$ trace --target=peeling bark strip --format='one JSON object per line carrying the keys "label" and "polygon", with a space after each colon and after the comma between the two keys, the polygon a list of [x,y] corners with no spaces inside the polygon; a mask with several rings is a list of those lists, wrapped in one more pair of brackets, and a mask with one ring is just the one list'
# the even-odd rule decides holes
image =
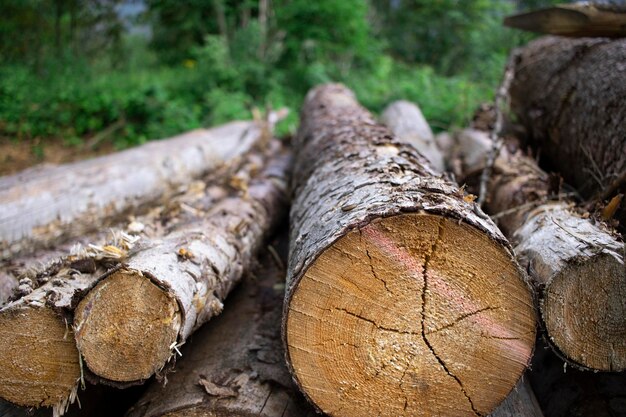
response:
{"label": "peeling bark strip", "polygon": [[228,198],[215,205],[203,207],[209,211],[192,222],[178,225],[174,231],[159,240],[144,242],[146,248],[133,255],[116,271],[101,281],[82,300],[75,311],[74,324],[76,343],[87,367],[102,379],[118,382],[133,382],[145,380],[162,368],[177,349],[198,327],[222,311],[223,301],[252,263],[254,256],[268,234],[277,223],[286,205],[285,191],[291,160],[289,153],[277,151],[258,178],[254,179],[248,184],[240,184],[243,190],[240,196]]}
{"label": "peeling bark strip", "polygon": [[[585,368],[607,371],[626,370],[626,270],[624,264],[623,244],[617,235],[604,225],[583,217],[573,209],[573,203],[566,200],[548,201],[550,187],[548,175],[537,166],[534,160],[519,153],[513,154],[503,148],[496,161],[488,190],[487,210],[497,216],[501,228],[516,245],[515,251],[521,264],[530,272],[531,280],[539,293],[541,318],[553,347],[572,364]],[[456,155],[451,158],[461,160],[462,178],[470,182],[472,175],[482,170],[491,145],[486,133],[466,129],[457,135]]]}
{"label": "peeling bark strip", "polygon": [[7,258],[21,251],[31,250],[54,243],[62,238],[75,237],[99,227],[106,226],[107,221],[128,213],[148,203],[173,194],[179,186],[246,153],[265,134],[261,126],[251,122],[234,122],[217,128],[195,130],[168,140],[154,142],[116,154],[70,164],[53,167],[34,168],[15,175],[0,179],[0,258]]}
{"label": "peeling bark strip", "polygon": [[238,416],[287,417],[312,417],[317,414],[306,402],[291,379],[284,363],[283,349],[280,342],[280,325],[283,290],[279,285],[285,277],[276,267],[268,252],[261,258],[262,268],[258,268],[253,275],[257,278],[248,277],[229,299],[224,313],[194,335],[193,342],[183,349],[183,357],[178,361],[176,371],[169,376],[167,385],[153,382],[136,406],[128,412],[127,417],[154,417],[166,415],[172,417]]}
{"label": "peeling bark strip", "polygon": [[[104,245],[90,245],[72,255],[53,260],[44,270],[28,270],[18,291],[19,298],[0,309],[0,351],[11,353],[0,356],[0,397],[24,406],[52,406],[59,415],[74,398],[80,374],[80,365],[72,325],[72,312],[85,293],[110,275],[116,281],[122,274],[129,275],[128,270],[119,268],[137,256],[137,264],[152,254],[174,244],[178,236],[183,247],[169,247],[173,252],[166,254],[176,267],[185,269],[179,283],[172,291],[187,290],[183,303],[146,279],[139,282],[154,296],[165,301],[165,307],[176,310],[182,327],[188,319],[200,322],[208,318],[209,312],[202,309],[219,306],[218,302],[234,283],[227,281],[238,279],[237,274],[249,259],[246,250],[241,255],[233,255],[232,237],[226,237],[227,229],[214,236],[217,254],[208,260],[201,258],[206,252],[203,234],[212,232],[205,223],[229,225],[231,234],[250,236],[269,225],[264,216],[278,215],[282,202],[288,157],[277,151],[275,142],[269,142],[270,152],[276,151],[280,154],[269,166],[262,151],[247,153],[245,157],[218,171],[218,177],[188,184],[184,193],[168,200],[167,205],[157,207],[128,225],[126,232],[141,236],[131,235],[118,230],[114,232],[115,238]],[[121,331],[105,330],[102,335],[108,342],[137,343],[137,335],[127,339]],[[156,319],[148,327],[139,329],[137,333],[163,330],[168,324]],[[142,303],[142,297],[137,295],[138,304],[158,315],[150,304]],[[138,282],[132,278],[122,283],[136,290]],[[192,323],[180,329],[185,338],[193,327]],[[243,216],[255,210],[251,217],[244,217],[235,222],[236,210]],[[122,358],[115,366],[126,367],[128,358]],[[224,259],[227,255],[235,259],[231,265]],[[166,261],[162,260],[154,265],[168,267]],[[248,244],[251,239],[244,237],[240,244]],[[199,283],[184,281],[193,278],[193,273]],[[167,359],[173,346],[167,345]],[[242,195],[233,198],[233,190]],[[216,272],[223,278],[217,281]],[[193,232],[197,226],[201,233]]]}
{"label": "peeling bark strip", "polygon": [[[511,90],[512,108],[527,129],[536,146],[540,147],[542,156],[571,184],[577,186],[585,197],[590,197],[602,190],[608,189],[612,183],[626,172],[626,136],[624,132],[626,119],[626,39],[613,40],[603,39],[570,39],[555,37],[546,37],[530,43],[520,50],[520,56]],[[626,204],[622,204],[617,215],[623,227],[626,223]],[[626,185],[623,180],[611,194],[603,197],[609,199],[617,193],[626,189]]]}
{"label": "peeling bark strip", "polygon": [[465,201],[459,188],[435,173],[412,147],[398,140],[357,103],[352,93],[341,85],[325,85],[312,90],[307,96],[295,145],[297,150],[293,187],[294,199],[291,213],[290,252],[283,330],[288,365],[301,389],[318,408],[332,416],[464,415],[487,415],[506,397],[528,364],[535,338],[535,317],[529,288],[506,242],[493,223],[473,204]]}
{"label": "peeling bark strip", "polygon": [[[416,105],[405,101],[398,101],[389,105],[384,113],[384,119],[389,127],[396,136],[413,137],[421,137],[419,133],[425,131],[424,124],[427,123]],[[489,417],[544,417],[531,388],[523,375],[515,387],[493,413]],[[444,160],[444,154],[437,146],[433,147],[431,143],[426,141],[413,141],[412,144],[419,153],[432,155],[433,160]],[[489,306],[485,308],[459,316],[454,322],[441,328],[440,330],[454,326],[458,321],[468,319],[475,315],[491,309]],[[485,147],[486,153],[491,148],[488,142]],[[391,113],[388,109],[397,109]],[[483,161],[487,158],[483,154]]]}

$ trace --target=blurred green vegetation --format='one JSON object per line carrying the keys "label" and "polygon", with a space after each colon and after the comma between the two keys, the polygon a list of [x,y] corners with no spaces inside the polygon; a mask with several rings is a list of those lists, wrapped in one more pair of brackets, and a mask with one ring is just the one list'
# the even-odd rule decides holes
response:
{"label": "blurred green vegetation", "polygon": [[[307,90],[320,82],[339,81],[354,89],[364,105],[378,112],[391,100],[402,98],[416,101],[436,131],[466,124],[477,104],[491,100],[510,49],[529,40],[529,35],[501,27],[502,17],[518,10],[556,2],[552,1],[446,0],[313,0],[190,0],[183,2],[171,0],[6,0],[0,3],[0,104],[0,136],[16,140],[59,137],[69,144],[79,144],[97,134],[121,148],[194,128],[249,117],[251,109],[288,106],[292,112],[281,133],[295,129],[298,109]],[[134,8],[141,13],[127,13]]]}

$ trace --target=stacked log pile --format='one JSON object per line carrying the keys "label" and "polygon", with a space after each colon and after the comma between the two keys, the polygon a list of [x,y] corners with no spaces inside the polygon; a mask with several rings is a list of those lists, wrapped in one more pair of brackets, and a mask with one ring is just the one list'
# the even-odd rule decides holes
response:
{"label": "stacked log pile", "polygon": [[[0,314],[1,350],[12,353],[0,359],[0,396],[23,406],[53,406],[58,415],[75,399],[79,379],[90,370],[95,378],[125,383],[148,378],[162,368],[188,336],[203,323],[221,311],[223,300],[241,278],[244,270],[253,262],[253,257],[284,208],[287,176],[291,165],[289,153],[282,150],[276,141],[265,141],[245,155],[242,163],[228,165],[217,175],[224,177],[221,188],[203,182],[190,185],[185,193],[172,200],[170,205],[156,209],[146,216],[133,221],[127,231],[117,231],[116,241],[102,246],[93,245],[80,253],[61,258],[35,274],[30,291],[2,308]],[[138,229],[146,229],[143,236],[129,234]],[[102,357],[109,362],[102,365],[97,360]]]}
{"label": "stacked log pile", "polygon": [[[625,187],[623,148],[620,70],[624,46],[622,40],[550,38],[539,39],[517,52],[512,63],[511,105],[528,136],[522,147],[508,142],[500,148],[491,140],[505,130],[482,117],[478,124],[494,132],[467,129],[435,137],[418,107],[406,101],[390,104],[379,123],[346,87],[335,83],[316,87],[306,97],[297,134],[288,145],[274,138],[268,122],[237,122],[78,164],[34,169],[0,180],[0,303],[0,369],[0,416],[120,415],[123,407],[127,417],[188,416],[394,416],[454,416],[531,417],[577,415],[621,416],[625,410],[623,383],[626,367],[626,268],[620,191]],[[115,410],[106,405],[122,387],[127,395]],[[566,193],[555,169],[578,190]],[[473,196],[483,189],[485,212]],[[542,159],[538,162],[528,153],[540,146]],[[85,409],[69,406],[80,396]],[[501,108],[489,109],[501,121]],[[536,345],[537,327],[545,338]]]}

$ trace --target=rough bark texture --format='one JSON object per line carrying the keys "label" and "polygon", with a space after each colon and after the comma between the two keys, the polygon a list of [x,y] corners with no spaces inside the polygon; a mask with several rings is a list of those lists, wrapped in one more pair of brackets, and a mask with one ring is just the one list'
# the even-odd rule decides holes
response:
{"label": "rough bark texture", "polygon": [[[521,122],[525,125],[532,140],[551,167],[560,172],[566,181],[578,187],[584,197],[591,197],[601,190],[606,189],[626,172],[626,136],[623,129],[626,124],[626,108],[623,104],[626,100],[626,39],[611,40],[605,39],[571,39],[555,37],[546,37],[535,41],[520,49],[514,82],[511,87],[511,106]],[[623,226],[626,219],[626,205],[622,204],[618,216]],[[626,188],[623,180],[607,198]]]}
{"label": "rough bark texture", "polygon": [[213,205],[210,201],[205,207],[200,200],[193,209],[197,212],[186,221],[175,226],[173,231],[156,241],[148,240],[143,242],[144,248],[136,252],[115,271],[97,284],[82,300],[75,311],[74,324],[77,345],[87,367],[98,376],[106,380],[126,383],[144,380],[160,370],[175,352],[198,327],[222,311],[224,299],[240,280],[244,271],[250,267],[256,253],[269,233],[276,225],[286,207],[286,189],[291,160],[290,154],[274,147],[275,156],[266,164],[259,176],[251,180],[239,178],[240,194]]}
{"label": "rough bark texture", "polygon": [[621,0],[612,1],[583,1],[571,4],[564,4],[507,17],[504,21],[505,26],[541,33],[565,36],[582,37],[621,37],[626,36],[626,4]]}
{"label": "rough bark texture", "polygon": [[246,153],[265,134],[261,126],[251,122],[234,122],[217,128],[196,130],[168,140],[154,142],[119,153],[70,164],[52,167],[37,167],[18,174],[0,179],[0,258],[7,258],[21,251],[31,251],[39,247],[53,244],[62,238],[73,237],[106,225],[108,220],[133,212],[150,202],[173,195],[177,188],[193,179]]}
{"label": "rough bark texture", "polygon": [[[262,266],[246,277],[241,285],[229,299],[223,314],[193,335],[191,343],[183,349],[181,358],[177,364],[176,372],[169,376],[166,385],[154,382],[135,407],[128,412],[127,417],[188,416],[234,416],[299,417],[314,416],[315,412],[299,393],[286,368],[280,337],[280,325],[282,302],[284,294],[284,272],[279,269],[268,251],[264,251],[261,261]],[[286,236],[280,241],[286,243]]]}
{"label": "rough bark texture", "polygon": [[626,417],[626,372],[612,373],[602,372],[594,373],[573,369],[556,356],[553,351],[543,344],[539,343],[532,361],[531,370],[528,374],[530,382],[546,417]]}
{"label": "rough bark texture", "polygon": [[[538,292],[542,322],[553,345],[570,363],[595,370],[614,371],[626,369],[626,271],[624,267],[624,247],[618,236],[603,224],[577,212],[572,202],[566,199],[555,200],[548,175],[537,166],[535,161],[518,152],[512,153],[505,148],[496,159],[488,187],[487,211],[495,215],[501,228],[514,244],[516,253],[521,264],[526,267]],[[457,143],[451,159],[459,160],[460,177],[471,184],[474,176],[481,173],[492,145],[486,133],[466,129],[456,135]]]}
{"label": "rough bark texture", "polygon": [[87,234],[75,239],[69,240],[54,246],[53,248],[43,248],[30,253],[14,257],[8,259],[0,260],[0,306],[11,298],[16,299],[21,296],[29,294],[34,288],[41,286],[48,277],[41,276],[37,278],[37,274],[43,274],[49,265],[57,263],[69,254],[74,252],[78,253],[77,247],[87,247],[91,244],[98,242],[106,242],[111,239],[110,229]]}
{"label": "rough bark texture", "polygon": [[445,170],[444,162],[442,154],[437,148],[434,135],[428,123],[417,105],[407,101],[397,101],[387,106],[382,115],[381,120],[385,124],[393,131],[397,139],[405,142],[415,147],[428,161],[431,167],[440,172]]}
{"label": "rough bark texture", "polygon": [[[397,101],[387,107],[385,121],[395,136],[419,137],[420,133],[426,130],[423,124],[431,131],[421,113],[416,113],[417,106],[409,102],[403,101]],[[501,405],[489,416],[494,417],[544,417],[529,384],[523,376]],[[418,140],[411,143],[422,155],[429,154],[433,160],[442,161],[442,167],[438,170],[443,171],[444,154],[449,155],[454,145],[452,135],[450,138],[442,141],[442,150],[431,142]]]}
{"label": "rough bark texture", "polygon": [[[157,206],[145,215],[134,219],[126,227],[113,230],[113,238],[108,243],[77,248],[72,255],[54,260],[42,270],[29,268],[16,295],[21,297],[0,309],[0,349],[11,354],[0,356],[0,396],[21,405],[30,406],[54,406],[57,414],[62,412],[73,399],[80,373],[79,357],[73,335],[72,312],[86,292],[110,275],[129,274],[122,266],[136,255],[140,259],[172,243],[172,239],[183,230],[191,231],[207,222],[206,217],[211,211],[227,223],[233,214],[233,205],[239,202],[246,214],[251,206],[260,211],[252,216],[253,221],[269,213],[258,205],[267,203],[267,199],[281,198],[274,193],[259,197],[255,194],[262,185],[248,187],[250,181],[265,164],[264,152],[249,152],[246,156],[215,172],[203,181],[190,182],[181,193],[168,201],[166,206]],[[188,265],[186,276],[197,271],[201,252],[197,256],[187,245],[184,251],[173,255],[178,267]],[[284,188],[284,171],[272,172],[272,167],[266,167],[263,192]],[[189,309],[189,300],[185,299],[183,307],[177,308],[178,299],[145,280],[155,296],[165,297],[173,310]],[[209,291],[208,282],[190,289],[191,302],[198,311],[202,311],[204,299],[202,291]],[[258,232],[256,225],[249,229],[249,219],[242,219],[241,223],[234,224],[232,234]],[[214,237],[222,246],[233,239],[223,237],[226,231]],[[232,255],[232,248],[227,252],[219,252],[217,260]],[[241,268],[237,263],[227,267],[233,274]],[[196,319],[190,310],[188,315],[180,318],[182,324],[185,318]],[[204,271],[197,278],[212,276],[213,272]],[[277,142],[270,142],[269,148],[276,152]],[[225,265],[216,265],[217,273],[222,273]],[[196,241],[199,235],[189,235],[189,241]],[[121,330],[110,333],[114,338],[121,335]],[[278,166],[284,168],[284,159],[279,159]],[[192,325],[179,329],[187,333]],[[210,269],[212,264],[204,262],[204,267]],[[170,350],[175,346],[167,346],[167,358]],[[129,357],[121,362],[127,366]],[[163,240],[163,236],[170,236],[170,240]]]}
{"label": "rough bark texture", "polygon": [[352,93],[341,85],[327,85],[312,90],[307,96],[295,145],[297,151],[293,187],[294,198],[291,214],[290,251],[283,331],[288,365],[300,387],[321,410],[333,416],[388,415],[487,415],[506,397],[525,368],[531,354],[535,333],[535,318],[529,289],[508,245],[493,223],[453,184],[435,172],[413,148],[395,137],[356,102]]}

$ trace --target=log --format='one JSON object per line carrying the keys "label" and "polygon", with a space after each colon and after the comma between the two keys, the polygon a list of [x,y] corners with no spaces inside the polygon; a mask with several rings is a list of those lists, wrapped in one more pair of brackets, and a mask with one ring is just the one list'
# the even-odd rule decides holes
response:
{"label": "log", "polygon": [[[543,37],[520,49],[513,82],[510,89],[512,109],[527,130],[533,145],[539,148],[547,167],[558,171],[567,182],[577,187],[583,196],[606,200],[626,190],[626,137],[623,133],[623,128],[626,123],[626,107],[622,105],[626,99],[626,78],[624,70],[626,59],[626,39],[571,39],[555,37]],[[626,223],[626,204],[622,204],[617,215],[623,230]]]}
{"label": "log", "polygon": [[418,106],[408,101],[396,101],[386,107],[381,116],[381,121],[388,126],[394,133],[397,138],[415,147],[428,161],[431,167],[442,173],[445,169],[443,157],[435,142],[435,137],[429,125]]}
{"label": "log", "polygon": [[595,0],[593,1],[582,1],[570,4],[563,4],[510,16],[504,19],[504,25],[511,27],[533,32],[563,36],[582,37],[626,37],[626,4],[621,0]]}
{"label": "log", "polygon": [[[92,319],[100,317],[99,302],[90,303],[90,309],[81,308],[78,322],[72,326],[73,313],[80,300],[101,281],[108,283],[104,288],[115,288],[121,275],[127,278],[123,285],[143,283],[146,290],[135,298],[137,309],[124,306],[131,327],[104,330],[99,336],[110,338],[101,344],[100,349],[121,340],[126,347],[143,352],[152,348],[167,360],[175,346],[183,341],[194,328],[219,310],[223,298],[237,281],[242,269],[250,259],[252,247],[237,253],[240,247],[235,245],[258,244],[282,206],[282,190],[284,186],[288,157],[282,153],[259,174],[253,174],[265,165],[263,154],[260,150],[246,155],[245,163],[234,176],[229,174],[230,168],[217,173],[223,185],[208,186],[212,183],[191,183],[183,194],[170,200],[168,206],[159,207],[130,223],[127,228],[114,230],[115,239],[106,244],[94,245],[52,262],[49,266],[28,276],[32,287],[28,294],[0,308],[0,351],[12,353],[0,356],[0,397],[20,405],[34,407],[51,406],[60,415],[75,398],[78,380],[87,369],[81,367],[75,340],[75,328],[82,326],[81,343],[91,347],[93,323],[119,325],[120,315],[116,316],[118,322]],[[163,312],[170,308],[172,322],[162,319],[139,329],[130,328],[145,321],[132,315],[142,307],[151,307],[144,298],[155,297],[164,301]],[[172,267],[172,274],[162,278],[159,270],[145,271],[146,278],[138,279],[132,268],[157,253],[166,251],[173,250],[151,268]],[[149,377],[145,369],[150,359],[147,354],[136,363],[128,364],[133,357],[121,356],[118,367],[142,367],[142,379]],[[155,343],[148,344],[149,337],[159,332],[175,339],[165,348]],[[152,284],[151,278],[162,280],[171,279],[181,268],[183,272],[176,283]],[[88,353],[83,363],[97,367]],[[232,228],[217,231],[216,224]],[[208,249],[215,244],[217,255]],[[135,331],[129,337],[123,331]],[[164,364],[156,364],[153,368],[160,369]],[[242,219],[237,213],[251,216]],[[153,317],[160,312],[152,308]],[[207,253],[213,257],[205,259]]]}
{"label": "log", "polygon": [[295,146],[297,152],[293,184],[294,199],[290,215],[290,252],[283,322],[283,336],[288,366],[301,390],[320,410],[332,416],[388,415],[487,415],[506,397],[528,364],[535,336],[535,317],[529,287],[507,243],[493,223],[450,182],[434,172],[412,147],[395,138],[387,128],[377,123],[344,86],[330,84],[313,89],[306,98]]}
{"label": "log", "polygon": [[8,258],[20,252],[27,252],[45,246],[50,246],[65,238],[76,237],[98,228],[103,228],[130,213],[137,213],[149,203],[172,196],[180,186],[205,173],[242,156],[266,134],[261,125],[253,122],[234,122],[212,129],[198,129],[164,141],[157,141],[119,153],[65,165],[36,167],[12,176],[0,178],[0,259]]}
{"label": "log", "polygon": [[[588,369],[607,371],[626,370],[626,306],[623,301],[626,290],[626,271],[624,265],[624,245],[617,234],[603,223],[595,221],[576,210],[573,202],[566,198],[554,200],[548,175],[538,167],[535,161],[519,152],[511,153],[505,147],[496,159],[488,187],[487,211],[495,215],[500,227],[513,243],[520,263],[526,268],[539,295],[540,317],[552,346],[572,365]],[[457,145],[452,158],[461,160],[462,176],[469,183],[481,173],[492,145],[486,132],[465,130],[456,135]]]}
{"label": "log", "polygon": [[99,231],[84,235],[78,238],[59,244],[52,248],[37,250],[31,253],[7,259],[0,260],[0,306],[10,300],[11,298],[16,299],[32,291],[32,281],[37,279],[37,273],[45,270],[49,264],[59,260],[71,253],[74,247],[80,246],[87,247],[90,243],[97,242],[105,242],[110,236],[109,230],[104,231]]}
{"label": "log", "polygon": [[[516,386],[507,397],[490,416],[493,417],[544,417],[539,407],[531,387],[526,379],[523,376],[518,382]],[[386,117],[385,122],[395,136],[419,137],[419,132],[424,130],[423,124],[427,123],[423,117],[416,117],[417,113],[414,110],[419,108],[415,104],[405,101],[397,101],[389,105],[387,109],[407,109],[404,111],[398,111],[391,113],[394,117]],[[442,141],[443,147],[439,146],[432,147],[431,143],[423,141],[414,141],[412,144],[419,153],[426,154],[421,150],[426,149],[433,157],[433,159],[444,161],[444,155],[447,149],[449,155],[451,147],[454,145],[452,135],[447,135],[450,137]]]}
{"label": "log", "polygon": [[[175,372],[169,377],[166,385],[154,381],[136,405],[127,413],[127,417],[186,416],[221,416],[312,417],[317,414],[299,393],[285,366],[283,350],[280,340],[280,325],[282,302],[284,295],[284,272],[279,269],[267,250],[260,260],[262,265],[244,279],[241,285],[228,300],[224,313],[194,334],[191,343],[184,347]],[[286,236],[280,240],[286,243]]]}
{"label": "log", "polygon": [[621,417],[626,416],[626,372],[601,372],[593,373],[571,368],[539,339],[538,345],[531,366],[532,371],[528,372],[530,382],[537,397],[538,402],[544,411],[546,416],[553,417]]}
{"label": "log", "polygon": [[238,185],[242,189],[241,194],[201,208],[199,201],[194,210],[207,210],[193,221],[180,224],[171,232],[158,241],[146,242],[145,249],[137,252],[95,286],[80,302],[75,310],[74,325],[76,343],[87,367],[103,380],[125,383],[140,382],[159,372],[190,335],[204,323],[221,312],[224,300],[253,262],[254,257],[267,235],[277,224],[286,205],[286,187],[291,161],[290,153],[273,148],[277,155],[272,157],[258,177]]}

